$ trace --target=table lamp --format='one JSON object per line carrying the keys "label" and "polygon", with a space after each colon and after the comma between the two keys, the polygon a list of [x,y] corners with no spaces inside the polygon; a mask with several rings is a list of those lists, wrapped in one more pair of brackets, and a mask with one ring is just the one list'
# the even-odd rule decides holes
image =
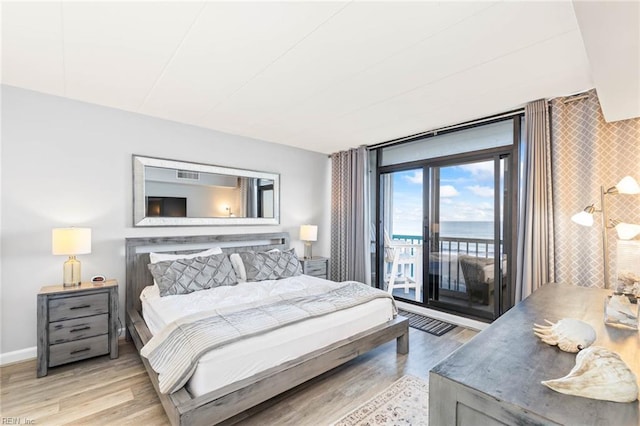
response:
{"label": "table lamp", "polygon": [[79,260],[77,260],[76,255],[91,253],[91,228],[78,228],[73,227],[69,228],[56,228],[52,230],[52,255],[68,255],[69,257],[63,266],[63,286],[65,287],[81,285],[81,265]]}
{"label": "table lamp", "polygon": [[318,227],[315,225],[300,225],[300,240],[304,241],[305,246],[304,247],[304,259],[312,259],[312,242],[317,240],[317,233]]}

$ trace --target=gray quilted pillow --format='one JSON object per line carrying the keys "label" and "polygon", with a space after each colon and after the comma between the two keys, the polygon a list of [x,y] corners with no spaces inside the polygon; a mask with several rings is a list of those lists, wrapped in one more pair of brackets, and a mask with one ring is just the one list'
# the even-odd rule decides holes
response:
{"label": "gray quilted pillow", "polygon": [[149,264],[148,267],[159,288],[161,296],[184,294],[220,286],[236,285],[237,281],[236,275],[226,254],[217,254],[208,256],[185,259],[170,260]]}
{"label": "gray quilted pillow", "polygon": [[299,275],[303,272],[295,252],[292,250],[268,252],[243,252],[239,253],[246,270],[247,281],[275,280]]}

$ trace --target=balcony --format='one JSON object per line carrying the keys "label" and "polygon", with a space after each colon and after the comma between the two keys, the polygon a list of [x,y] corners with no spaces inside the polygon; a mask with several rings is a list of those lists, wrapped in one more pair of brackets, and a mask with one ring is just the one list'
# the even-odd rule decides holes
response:
{"label": "balcony", "polygon": [[[428,273],[431,299],[439,300],[464,305],[478,304],[487,308],[494,303],[492,299],[493,261],[495,249],[494,239],[447,237],[439,237],[437,251],[431,250],[429,254],[429,269]],[[422,253],[423,243],[422,236],[394,234],[391,239],[391,246],[396,245],[403,248],[406,257],[415,257],[416,262],[406,265],[406,269],[397,276],[396,280],[407,280],[421,285],[422,265],[423,257]],[[480,270],[485,275],[480,278],[481,284],[466,282],[461,259],[474,261],[481,265]],[[396,297],[423,302],[421,292],[416,293],[415,289],[411,288],[407,290],[395,287],[392,294]],[[391,276],[392,265],[386,255],[384,288],[387,289]],[[467,277],[472,276],[467,268]]]}

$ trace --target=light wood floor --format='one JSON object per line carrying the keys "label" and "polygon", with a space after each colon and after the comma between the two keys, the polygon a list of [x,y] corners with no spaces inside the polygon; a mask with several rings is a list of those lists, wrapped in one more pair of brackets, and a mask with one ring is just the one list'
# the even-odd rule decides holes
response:
{"label": "light wood floor", "polygon": [[[23,424],[33,421],[37,425],[73,424],[106,425],[168,425],[168,421],[133,344],[120,340],[120,358],[112,360],[105,356],[50,369],[48,376],[36,379],[36,360],[0,367],[0,413],[2,425],[12,421],[18,425],[16,418]],[[404,375],[409,374],[428,380],[428,371],[441,360],[475,335],[475,331],[458,327],[440,338],[414,329],[410,329],[410,351],[408,355],[396,355],[394,340],[288,392],[260,406],[240,423],[244,425],[325,425],[337,420]]]}

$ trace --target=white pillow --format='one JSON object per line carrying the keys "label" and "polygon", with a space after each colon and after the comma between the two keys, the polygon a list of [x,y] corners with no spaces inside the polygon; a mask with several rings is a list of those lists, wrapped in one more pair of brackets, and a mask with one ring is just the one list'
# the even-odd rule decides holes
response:
{"label": "white pillow", "polygon": [[246,270],[239,254],[237,253],[232,253],[229,257],[233,268],[235,272],[239,283],[246,282]]}
{"label": "white pillow", "polygon": [[150,252],[149,255],[150,259],[150,263],[157,263],[161,261],[173,260],[184,259],[191,259],[197,257],[204,257],[223,253],[221,247],[213,247],[204,251],[190,254],[178,254],[156,253]]}

